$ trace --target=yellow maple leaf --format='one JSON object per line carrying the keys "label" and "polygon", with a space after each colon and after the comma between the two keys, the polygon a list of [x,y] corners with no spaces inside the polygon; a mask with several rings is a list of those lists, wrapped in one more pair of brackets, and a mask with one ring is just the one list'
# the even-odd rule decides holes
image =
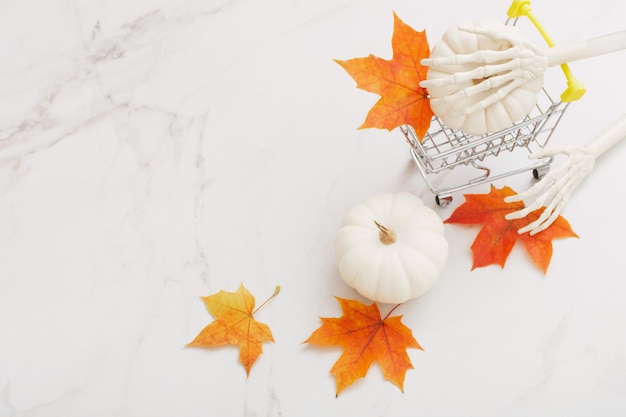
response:
{"label": "yellow maple leaf", "polygon": [[252,366],[263,351],[262,342],[273,342],[274,340],[269,326],[256,320],[253,315],[272,298],[278,294],[280,287],[277,286],[273,295],[255,310],[255,300],[251,293],[241,284],[237,291],[233,292],[222,291],[202,298],[208,310],[215,320],[204,328],[187,347],[216,347],[226,345],[237,345],[240,350],[239,360],[243,365],[248,376]]}

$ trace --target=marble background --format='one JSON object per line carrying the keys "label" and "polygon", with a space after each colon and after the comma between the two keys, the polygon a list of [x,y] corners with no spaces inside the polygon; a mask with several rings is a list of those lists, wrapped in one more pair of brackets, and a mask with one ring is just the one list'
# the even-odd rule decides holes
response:
{"label": "marble background", "polygon": [[[426,28],[432,45],[449,26],[476,16],[506,17],[507,1],[316,0],[2,0],[0,10],[0,416],[24,417],[63,416],[447,416],[622,416],[626,414],[626,259],[621,238],[626,232],[623,216],[626,146],[619,145],[601,158],[591,176],[580,186],[564,213],[581,238],[556,241],[552,264],[546,277],[532,266],[521,247],[515,247],[504,269],[494,266],[471,271],[470,246],[477,229],[446,225],[451,254],[442,278],[431,291],[397,309],[425,350],[408,350],[415,368],[407,373],[404,393],[383,378],[378,366],[335,399],[335,384],[329,370],[341,351],[301,344],[325,317],[341,315],[333,295],[360,299],[339,277],[334,261],[333,240],[345,212],[354,204],[380,192],[413,191],[445,218],[464,200],[458,195],[449,207],[439,209],[410,159],[400,131],[357,130],[377,96],[356,89],[347,74],[332,61],[373,54],[389,59],[393,10],[416,30]],[[211,319],[199,297],[224,289],[232,292],[243,282],[262,301],[280,284],[282,292],[256,317],[271,326],[276,342],[268,344],[247,379],[234,347],[207,350],[184,347]],[[583,144],[625,111],[626,87],[622,81],[626,51],[571,65],[588,89],[587,95],[569,108],[551,143]],[[623,29],[626,3],[615,0],[597,0],[579,9],[568,0],[536,1],[533,8],[557,41],[572,41]],[[522,190],[532,181],[525,175],[496,182]],[[471,190],[486,193],[488,184]]]}

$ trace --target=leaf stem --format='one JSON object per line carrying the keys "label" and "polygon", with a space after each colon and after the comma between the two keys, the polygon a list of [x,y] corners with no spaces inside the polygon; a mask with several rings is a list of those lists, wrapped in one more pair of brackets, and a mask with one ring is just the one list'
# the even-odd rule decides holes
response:
{"label": "leaf stem", "polygon": [[383,320],[383,321],[387,319],[398,307],[402,305],[402,303],[398,303],[400,304],[395,305],[386,315]]}
{"label": "leaf stem", "polygon": [[263,307],[270,301],[279,293],[281,288],[280,286],[276,286],[273,294],[255,309],[251,314],[253,315]]}

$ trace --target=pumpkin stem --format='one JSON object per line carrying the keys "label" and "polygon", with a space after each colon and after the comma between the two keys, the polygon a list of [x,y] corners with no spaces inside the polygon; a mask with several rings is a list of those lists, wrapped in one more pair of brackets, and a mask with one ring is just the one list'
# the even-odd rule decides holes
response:
{"label": "pumpkin stem", "polygon": [[374,221],[375,225],[378,227],[379,231],[379,238],[382,243],[386,245],[388,245],[392,244],[396,242],[396,235],[395,231],[384,226],[379,223],[375,220]]}

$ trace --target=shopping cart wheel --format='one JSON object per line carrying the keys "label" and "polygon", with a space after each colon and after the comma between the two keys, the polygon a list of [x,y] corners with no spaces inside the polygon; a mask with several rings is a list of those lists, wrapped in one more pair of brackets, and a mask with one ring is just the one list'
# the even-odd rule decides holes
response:
{"label": "shopping cart wheel", "polygon": [[452,202],[452,196],[449,194],[438,194],[440,195],[436,195],[435,200],[437,205],[442,206],[446,206]]}
{"label": "shopping cart wheel", "polygon": [[547,174],[550,169],[550,164],[542,166],[535,168],[532,172],[533,176],[536,180],[540,180],[541,179]]}

